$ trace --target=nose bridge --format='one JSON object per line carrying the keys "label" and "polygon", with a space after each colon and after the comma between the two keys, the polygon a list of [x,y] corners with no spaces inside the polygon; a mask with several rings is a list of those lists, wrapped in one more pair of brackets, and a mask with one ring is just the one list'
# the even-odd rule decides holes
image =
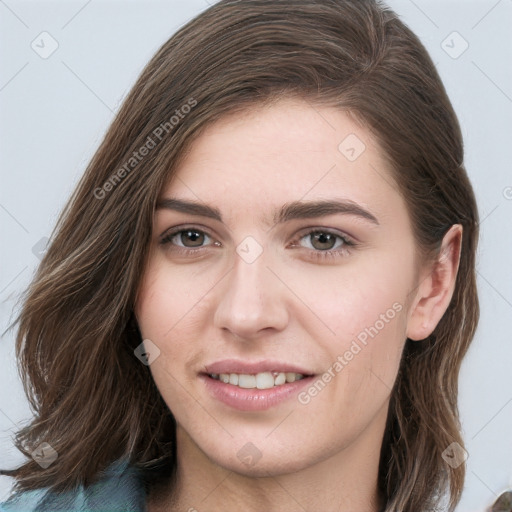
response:
{"label": "nose bridge", "polygon": [[237,246],[232,269],[226,277],[224,286],[220,293],[215,314],[215,321],[216,327],[230,331],[239,337],[247,338],[256,337],[261,330],[271,328],[282,331],[288,320],[285,299],[282,295],[284,290],[280,282],[269,269],[269,253],[252,237],[247,237]]}

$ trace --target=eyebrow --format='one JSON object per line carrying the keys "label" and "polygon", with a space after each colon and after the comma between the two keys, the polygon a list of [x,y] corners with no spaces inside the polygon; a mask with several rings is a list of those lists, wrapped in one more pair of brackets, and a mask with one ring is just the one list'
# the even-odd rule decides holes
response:
{"label": "eyebrow", "polygon": [[[344,214],[356,216],[379,226],[379,222],[373,214],[358,204],[350,200],[332,200],[302,201],[295,201],[285,204],[278,210],[273,213],[273,220],[274,224],[279,224],[296,219],[314,218],[334,214]],[[199,202],[174,198],[164,198],[157,202],[156,209],[167,209],[189,214],[211,218],[223,223],[221,212],[218,208]]]}

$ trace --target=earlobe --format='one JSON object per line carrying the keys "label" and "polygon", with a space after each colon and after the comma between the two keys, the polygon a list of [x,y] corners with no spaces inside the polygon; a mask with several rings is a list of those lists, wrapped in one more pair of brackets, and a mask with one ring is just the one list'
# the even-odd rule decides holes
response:
{"label": "earlobe", "polygon": [[460,258],[463,230],[461,224],[454,224],[444,236],[437,259],[425,269],[420,278],[410,312],[407,330],[407,338],[414,340],[422,340],[430,336],[441,319],[448,307],[454,292]]}

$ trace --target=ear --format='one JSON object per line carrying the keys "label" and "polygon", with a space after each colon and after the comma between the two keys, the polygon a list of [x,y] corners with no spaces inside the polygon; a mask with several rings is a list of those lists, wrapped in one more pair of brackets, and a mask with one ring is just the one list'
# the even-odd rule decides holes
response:
{"label": "ear", "polygon": [[459,264],[463,230],[461,224],[454,224],[448,231],[444,237],[436,260],[421,272],[418,285],[409,315],[409,319],[407,327],[407,337],[413,340],[422,340],[426,338],[432,333],[447,309],[453,295]]}

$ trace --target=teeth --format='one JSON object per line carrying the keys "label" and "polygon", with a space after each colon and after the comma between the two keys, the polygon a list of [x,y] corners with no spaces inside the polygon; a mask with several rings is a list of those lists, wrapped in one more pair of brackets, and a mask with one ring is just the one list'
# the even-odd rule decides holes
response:
{"label": "teeth", "polygon": [[239,377],[238,386],[242,388],[248,388],[246,389],[255,388],[256,386],[256,376],[252,375],[244,374],[240,374]]}
{"label": "teeth", "polygon": [[287,383],[291,383],[304,378],[304,375],[291,372],[264,372],[256,374],[238,374],[234,373],[228,374],[210,374],[209,376],[216,380],[246,389],[269,389],[275,386],[279,386]]}
{"label": "teeth", "polygon": [[275,385],[281,385],[285,383],[286,381],[286,375],[283,373],[279,373],[275,378]]}
{"label": "teeth", "polygon": [[259,389],[268,389],[274,387],[275,379],[273,375],[269,372],[263,372],[265,373],[260,373],[256,375],[256,387]]}

